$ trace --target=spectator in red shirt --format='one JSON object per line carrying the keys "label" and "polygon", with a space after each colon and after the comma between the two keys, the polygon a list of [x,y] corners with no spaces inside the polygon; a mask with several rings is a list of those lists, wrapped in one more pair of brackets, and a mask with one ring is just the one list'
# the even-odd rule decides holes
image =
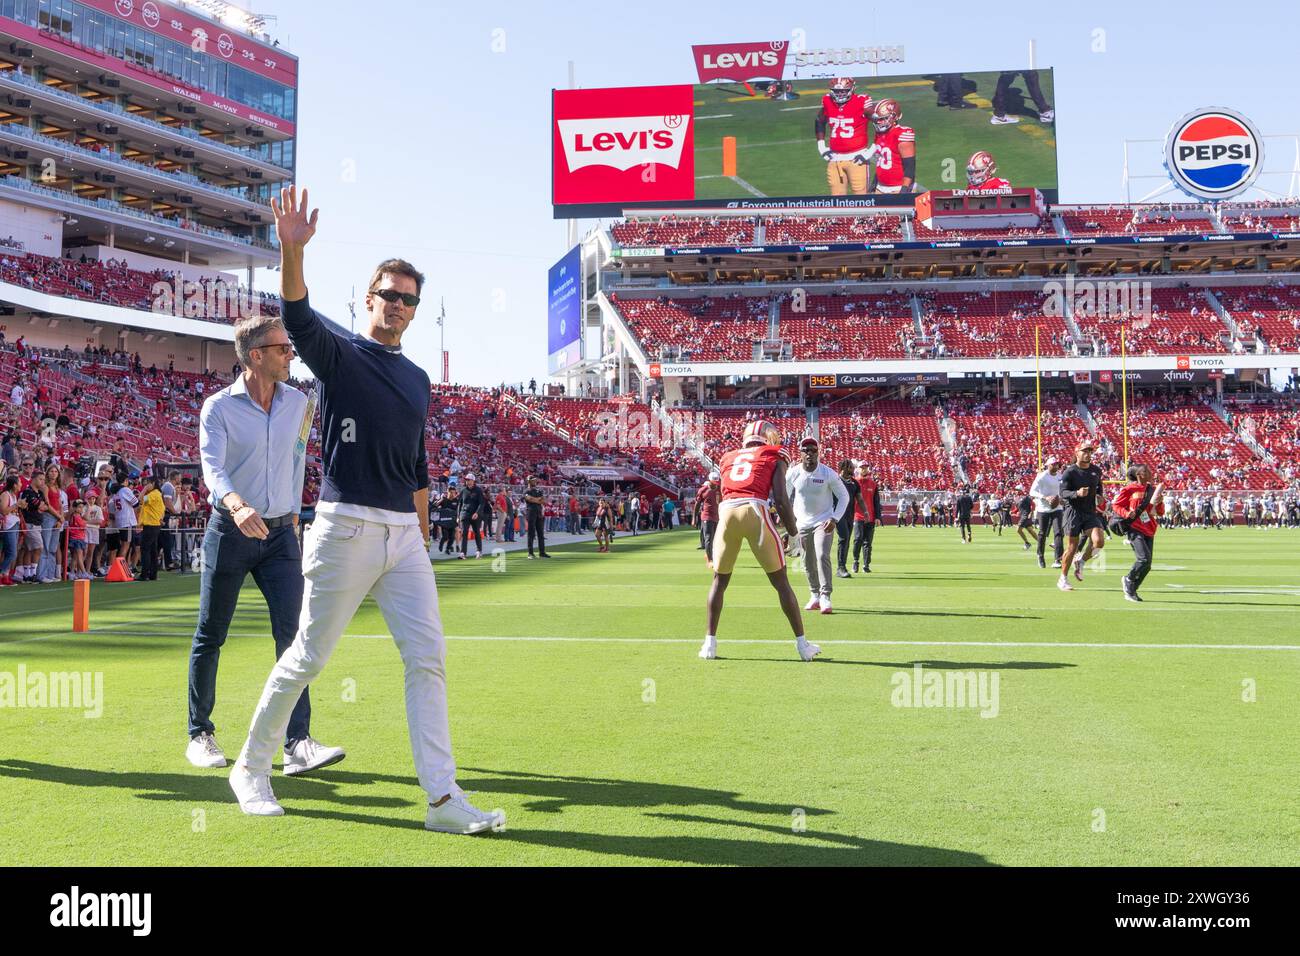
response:
{"label": "spectator in red shirt", "polygon": [[577,497],[574,493],[570,492],[568,499],[567,528],[567,533],[574,535],[580,533],[580,505]]}
{"label": "spectator in red shirt", "polygon": [[1132,465],[1128,471],[1129,482],[1112,498],[1112,506],[1120,521],[1120,530],[1125,533],[1134,550],[1135,562],[1128,575],[1121,580],[1126,601],[1142,602],[1137,592],[1151,568],[1154,538],[1157,528],[1156,517],[1165,515],[1162,484],[1152,487],[1153,472],[1147,465]]}
{"label": "spectator in red shirt", "polygon": [[85,501],[78,499],[72,503],[71,515],[68,519],[68,544],[70,565],[69,570],[69,580],[89,579],[91,576],[86,568],[87,526],[85,515]]}
{"label": "spectator in red shirt", "polygon": [[700,543],[699,548],[705,551],[706,563],[711,569],[714,537],[719,519],[718,505],[720,473],[715,470],[710,472],[708,478],[697,491],[695,501],[696,522],[700,529]]}

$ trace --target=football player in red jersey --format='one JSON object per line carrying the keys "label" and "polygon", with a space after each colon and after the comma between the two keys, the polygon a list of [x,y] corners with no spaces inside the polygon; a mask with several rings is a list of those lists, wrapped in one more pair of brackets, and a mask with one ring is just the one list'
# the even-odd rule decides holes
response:
{"label": "football player in red jersey", "polygon": [[772,498],[787,533],[786,541],[798,542],[797,526],[786,488],[787,455],[780,445],[780,431],[768,421],[754,420],[745,427],[741,448],[724,455],[720,461],[721,485],[720,517],[713,544],[713,583],[707,599],[708,631],[698,656],[704,659],[715,659],[717,647],[716,634],[723,606],[724,595],[742,545],[747,543],[778,594],[781,606],[795,635],[796,648],[802,660],[812,660],[821,649],[805,639],[799,602],[788,580],[784,557],[784,543],[768,513],[768,497]]}
{"label": "football player in red jersey", "polygon": [[982,191],[1009,188],[1011,184],[1007,180],[996,177],[997,167],[996,162],[989,152],[981,150],[971,155],[966,168],[968,180],[968,188]]}
{"label": "football player in red jersey", "polygon": [[875,153],[876,193],[899,193],[912,191],[915,180],[915,131],[910,127],[901,125],[901,105],[895,99],[884,99],[878,103],[872,115],[876,131],[874,143]]}
{"label": "football player in red jersey", "polygon": [[[818,153],[827,164],[827,180],[832,195],[847,195],[850,190],[856,195],[867,194],[868,163],[875,151],[869,142],[869,130],[873,101],[869,95],[854,93],[854,79],[842,76],[832,82],[828,93],[823,96],[822,105],[814,124]],[[829,144],[826,136],[829,126]]]}

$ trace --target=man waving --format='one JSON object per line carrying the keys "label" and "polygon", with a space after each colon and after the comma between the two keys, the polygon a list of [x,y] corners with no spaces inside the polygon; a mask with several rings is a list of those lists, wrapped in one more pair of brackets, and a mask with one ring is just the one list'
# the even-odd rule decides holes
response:
{"label": "man waving", "polygon": [[318,676],[365,596],[374,596],[399,648],[405,671],[405,696],[409,733],[419,782],[430,798],[424,827],[441,832],[474,833],[501,825],[501,815],[476,809],[456,784],[448,722],[443,634],[434,575],[428,557],[428,479],[424,432],[431,387],[427,374],[402,353],[401,340],[418,307],[424,276],[405,260],[389,259],[376,267],[365,297],[368,325],[365,335],[349,334],[325,320],[309,306],[304,274],[304,249],[316,231],[318,211],[308,212],[307,192],[289,186],[272,205],[281,251],[283,324],[295,349],[320,382],[323,476],[316,518],[306,536],[304,605],[296,637],[268,678],[243,750],[231,773],[231,784],[245,813],[270,816],[284,813],[269,786],[270,761],[302,690]]}

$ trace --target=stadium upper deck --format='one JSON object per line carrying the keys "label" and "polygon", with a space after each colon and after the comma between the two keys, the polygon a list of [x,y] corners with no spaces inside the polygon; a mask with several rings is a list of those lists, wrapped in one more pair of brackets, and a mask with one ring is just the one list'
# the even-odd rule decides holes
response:
{"label": "stadium upper deck", "polygon": [[232,304],[206,300],[198,307],[158,316],[149,292],[158,280],[252,286],[253,269],[277,262],[269,197],[294,177],[297,99],[297,60],[266,35],[258,18],[227,5],[219,21],[200,4],[107,3],[102,0],[0,0],[0,242],[7,260],[0,298],[7,325],[20,325],[34,346],[59,346],[79,318],[89,344],[142,352],[145,361],[174,362],[178,369],[230,368]]}
{"label": "stadium upper deck", "polygon": [[1095,359],[1081,368],[1102,367],[1125,352],[1134,359],[1196,355],[1237,356],[1237,364],[1256,367],[1294,363],[1259,357],[1300,352],[1300,302],[1291,291],[1300,270],[1300,201],[1273,204],[1211,205],[1056,206],[1033,227],[940,230],[923,225],[910,208],[855,215],[640,217],[611,226],[601,284],[607,320],[624,330],[627,353],[649,375],[649,362],[670,363],[674,374],[720,374],[727,363],[745,364],[744,374],[805,374],[835,370],[835,363],[900,363],[971,360],[969,371],[988,371],[1007,359]]}

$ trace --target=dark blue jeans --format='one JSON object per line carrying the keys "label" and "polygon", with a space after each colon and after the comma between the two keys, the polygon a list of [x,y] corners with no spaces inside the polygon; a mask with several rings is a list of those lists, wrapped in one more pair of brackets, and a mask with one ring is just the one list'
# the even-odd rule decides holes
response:
{"label": "dark blue jeans", "polygon": [[[215,704],[218,662],[245,578],[251,572],[268,605],[277,660],[295,639],[304,592],[301,549],[291,524],[271,530],[265,541],[244,536],[229,516],[213,511],[203,541],[204,565],[201,580],[199,619],[193,641],[189,669],[189,736],[215,732],[210,717]],[[291,716],[286,733],[286,744],[292,744],[309,734],[310,708],[309,692],[305,688]]]}

